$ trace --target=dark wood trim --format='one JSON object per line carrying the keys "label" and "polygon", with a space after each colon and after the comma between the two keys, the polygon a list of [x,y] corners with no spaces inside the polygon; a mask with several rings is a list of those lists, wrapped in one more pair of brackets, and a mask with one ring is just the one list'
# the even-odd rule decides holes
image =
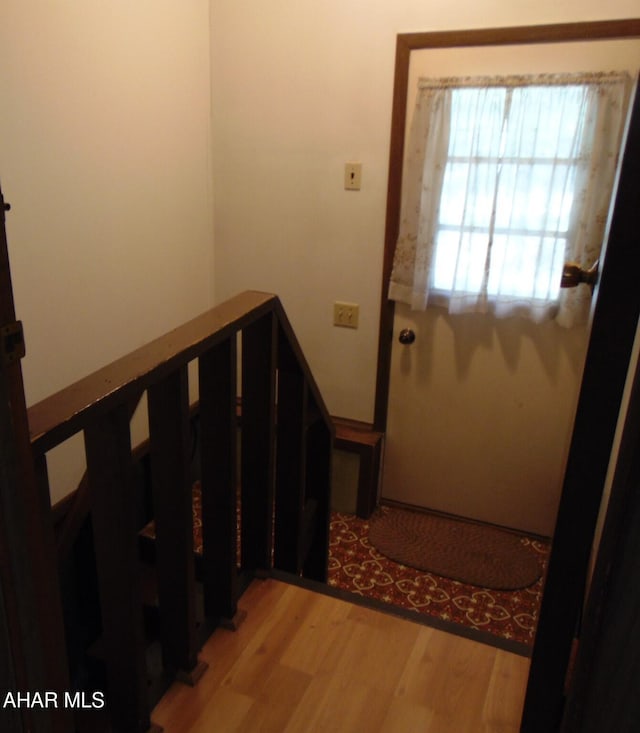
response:
{"label": "dark wood trim", "polygon": [[37,452],[46,452],[82,429],[91,420],[93,415],[105,414],[115,405],[129,399],[133,400],[152,384],[181,365],[196,358],[207,349],[224,340],[247,325],[276,308],[279,299],[272,294],[247,291],[225,302],[62,390],[30,407],[28,412],[31,443]]}
{"label": "dark wood trim", "polygon": [[612,40],[634,36],[640,34],[640,18],[609,20],[526,26],[516,26],[429,32],[406,33],[399,36],[408,50],[420,50],[426,48],[442,48],[472,46],[486,46],[558,43],[589,40]]}
{"label": "dark wood trim", "polygon": [[404,148],[407,109],[406,109],[410,55],[411,48],[404,35],[398,35],[396,43],[395,72],[392,105],[392,115],[386,212],[385,235],[381,289],[381,303],[374,420],[374,429],[385,433],[387,420],[394,310],[394,302],[387,297],[399,227]]}
{"label": "dark wood trim", "polygon": [[29,430],[32,448],[38,453],[45,453],[84,428],[95,415],[103,415],[124,401],[134,404],[149,386],[186,363],[192,361],[211,348],[233,336],[270,313],[274,314],[304,374],[315,404],[327,425],[331,427],[331,420],[316,382],[285,312],[277,296],[273,294],[255,291],[246,291],[224,302],[177,328],[31,406],[28,411]]}
{"label": "dark wood trim", "polygon": [[[4,590],[8,585],[8,578],[4,578],[4,573],[0,572],[0,676],[3,691],[24,689],[23,684],[18,684],[17,680],[25,677],[21,662],[17,657],[18,650],[15,644],[15,640],[11,640],[12,632],[15,633],[15,622],[18,616],[16,609],[7,607]],[[25,733],[23,722],[23,711],[9,707],[2,710],[3,729],[8,733]],[[0,537],[0,557],[5,555],[2,540]],[[15,669],[17,662],[19,669]]]}
{"label": "dark wood trim", "polygon": [[640,364],[638,362],[612,485],[611,496],[590,592],[576,664],[562,727],[562,733],[613,733],[636,730],[640,716],[640,699],[637,693],[638,660],[640,652],[640,627],[638,623],[640,604],[640,586],[637,581],[640,576]]}
{"label": "dark wood trim", "polygon": [[[36,475],[29,438],[28,423],[20,359],[0,361],[0,629],[6,633],[1,645],[11,654],[0,666],[9,673],[17,690],[54,691],[61,695],[70,688],[62,612],[49,499]],[[54,709],[21,709],[10,721],[13,728],[38,733],[67,733],[73,729],[72,712],[61,707]],[[5,226],[5,203],[0,189],[0,327],[16,321]]]}
{"label": "dark wood trim", "polygon": [[381,292],[381,301],[374,422],[375,429],[385,433],[387,419],[394,305],[387,296],[399,226],[403,161],[407,113],[406,106],[411,51],[433,48],[534,44],[624,39],[640,37],[640,18],[547,25],[401,34],[397,35],[392,111],[386,215]]}

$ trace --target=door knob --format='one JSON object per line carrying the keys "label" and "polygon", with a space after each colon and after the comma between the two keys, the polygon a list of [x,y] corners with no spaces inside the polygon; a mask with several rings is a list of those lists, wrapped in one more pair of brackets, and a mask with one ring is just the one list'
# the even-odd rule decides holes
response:
{"label": "door knob", "polygon": [[404,345],[409,345],[414,342],[416,337],[414,331],[410,329],[401,329],[399,336],[399,342]]}
{"label": "door knob", "polygon": [[580,283],[585,283],[591,287],[592,291],[597,281],[599,272],[599,260],[597,260],[589,270],[585,270],[575,263],[564,263],[560,288],[568,288],[577,287]]}

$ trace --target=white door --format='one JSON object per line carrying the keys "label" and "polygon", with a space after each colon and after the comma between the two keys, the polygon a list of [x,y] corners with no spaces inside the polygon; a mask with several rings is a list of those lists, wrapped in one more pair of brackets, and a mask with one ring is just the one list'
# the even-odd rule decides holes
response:
{"label": "white door", "polygon": [[[382,489],[383,498],[548,536],[552,535],[586,349],[587,329],[564,329],[551,322],[538,325],[520,318],[500,319],[480,314],[449,316],[443,309],[430,308],[425,312],[411,311],[408,306],[397,304],[394,324],[388,418]],[[404,328],[416,334],[414,343],[400,344],[399,335]]]}
{"label": "white door", "polygon": [[[450,316],[442,309],[431,307],[425,312],[415,312],[398,303],[395,312],[381,498],[549,536],[553,533],[588,338],[587,328],[563,329],[552,322],[537,324],[521,318],[497,319],[489,315],[474,314]],[[418,75],[447,76],[477,73],[478,63],[486,73],[499,73],[496,68],[513,73],[513,64],[523,62],[545,70],[547,61],[556,69],[561,58],[581,69],[593,55],[592,44],[576,44],[576,59],[567,54],[552,55],[544,44],[516,54],[509,52],[508,63],[488,50],[471,49],[468,59],[457,49],[412,51],[408,74],[407,129],[414,106]],[[628,54],[620,68],[637,68],[638,44],[614,52]],[[398,338],[404,328],[416,333],[413,344],[402,345]]]}

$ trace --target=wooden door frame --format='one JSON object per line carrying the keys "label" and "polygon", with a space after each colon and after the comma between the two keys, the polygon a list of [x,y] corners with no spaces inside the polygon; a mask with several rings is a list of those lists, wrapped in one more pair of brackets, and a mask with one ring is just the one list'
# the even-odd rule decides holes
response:
{"label": "wooden door frame", "polygon": [[[629,128],[608,235],[604,263],[598,289],[585,365],[565,474],[531,666],[522,729],[523,733],[555,730],[561,718],[564,699],[563,690],[572,641],[584,602],[589,563],[597,520],[612,452],[617,424],[640,314],[640,289],[634,279],[640,268],[640,249],[637,245],[638,202],[640,198],[640,89],[636,89],[632,113],[633,124]],[[610,545],[600,545],[598,562],[617,563],[616,549]],[[617,502],[616,492],[622,489],[613,485],[609,507]]]}
{"label": "wooden door frame", "polygon": [[640,586],[637,582],[640,572],[640,362],[637,362],[612,482],[611,495],[590,590],[574,672],[564,713],[562,733],[579,733],[588,731],[601,733],[634,730],[640,717],[640,699],[637,694],[637,662],[640,651],[640,629],[637,623],[637,611],[640,606]]}
{"label": "wooden door frame", "polygon": [[[1,647],[0,680],[1,704],[8,692],[34,693],[55,692],[59,701],[70,688],[58,571],[49,497],[37,476],[31,446],[19,351],[12,351],[11,338],[3,331],[0,352],[0,631],[3,635]],[[60,704],[54,707],[25,707],[0,709],[0,719],[3,729],[18,733],[69,733],[74,728],[72,712]],[[5,203],[0,189],[0,327],[9,327],[16,323],[5,227]]]}
{"label": "wooden door frame", "polygon": [[[559,726],[564,698],[564,681],[572,643],[584,598],[585,581],[594,533],[640,309],[640,291],[630,278],[640,267],[640,253],[634,252],[632,234],[627,225],[640,199],[640,173],[636,143],[629,139],[632,149],[627,156],[616,199],[616,214],[612,222],[601,276],[572,438],[529,677],[521,733],[549,733]],[[394,311],[394,304],[387,295],[399,225],[410,55],[413,50],[613,40],[640,38],[640,18],[535,26],[402,34],[397,35],[390,149],[374,424],[376,430],[385,431],[387,422]]]}

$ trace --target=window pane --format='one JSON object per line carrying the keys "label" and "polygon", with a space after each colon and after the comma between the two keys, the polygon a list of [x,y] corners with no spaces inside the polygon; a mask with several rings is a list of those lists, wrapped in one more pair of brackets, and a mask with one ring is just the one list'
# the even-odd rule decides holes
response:
{"label": "window pane", "polygon": [[434,261],[432,288],[462,293],[480,292],[484,284],[489,241],[492,236],[487,292],[490,297],[508,297],[549,300],[557,299],[571,212],[585,108],[586,88],[579,86],[541,86],[535,87],[454,90],[452,97],[452,120],[448,159],[443,183]]}
{"label": "window pane", "polygon": [[476,164],[469,162],[449,162],[446,167],[440,205],[439,220],[441,224],[451,226],[477,226],[488,227],[490,222],[496,183],[497,167],[495,163],[491,164],[486,163]]}
{"label": "window pane", "polygon": [[505,88],[479,89],[463,89],[454,90],[452,96],[451,119],[451,134],[449,146],[449,156],[458,157],[481,156],[496,158],[500,149],[500,138],[504,115],[506,92]]}
{"label": "window pane", "polygon": [[555,300],[558,296],[566,242],[564,238],[532,236],[521,236],[513,235],[496,235],[493,242],[491,254],[491,266],[487,291],[490,296],[506,296],[550,300]]}
{"label": "window pane", "polygon": [[582,86],[532,86],[513,89],[504,152],[507,157],[513,156],[545,158],[565,158],[574,157],[579,153],[586,102],[586,88]]}
{"label": "window pane", "polygon": [[505,163],[502,168],[499,188],[496,205],[496,227],[535,231],[568,231],[575,176],[575,166],[569,163],[559,162],[555,164],[523,162],[519,164]]}
{"label": "window pane", "polygon": [[578,85],[557,87],[550,86],[511,88],[457,89],[453,91],[450,141],[441,197],[431,282],[432,288],[453,294],[480,293],[486,284],[488,297],[546,301],[557,301],[571,215],[586,107],[586,88]]}
{"label": "window pane", "polygon": [[459,232],[447,230],[440,230],[437,234],[435,257],[432,270],[433,274],[432,287],[437,290],[454,290],[458,292],[479,292],[482,286],[487,249],[488,237],[486,233]]}

